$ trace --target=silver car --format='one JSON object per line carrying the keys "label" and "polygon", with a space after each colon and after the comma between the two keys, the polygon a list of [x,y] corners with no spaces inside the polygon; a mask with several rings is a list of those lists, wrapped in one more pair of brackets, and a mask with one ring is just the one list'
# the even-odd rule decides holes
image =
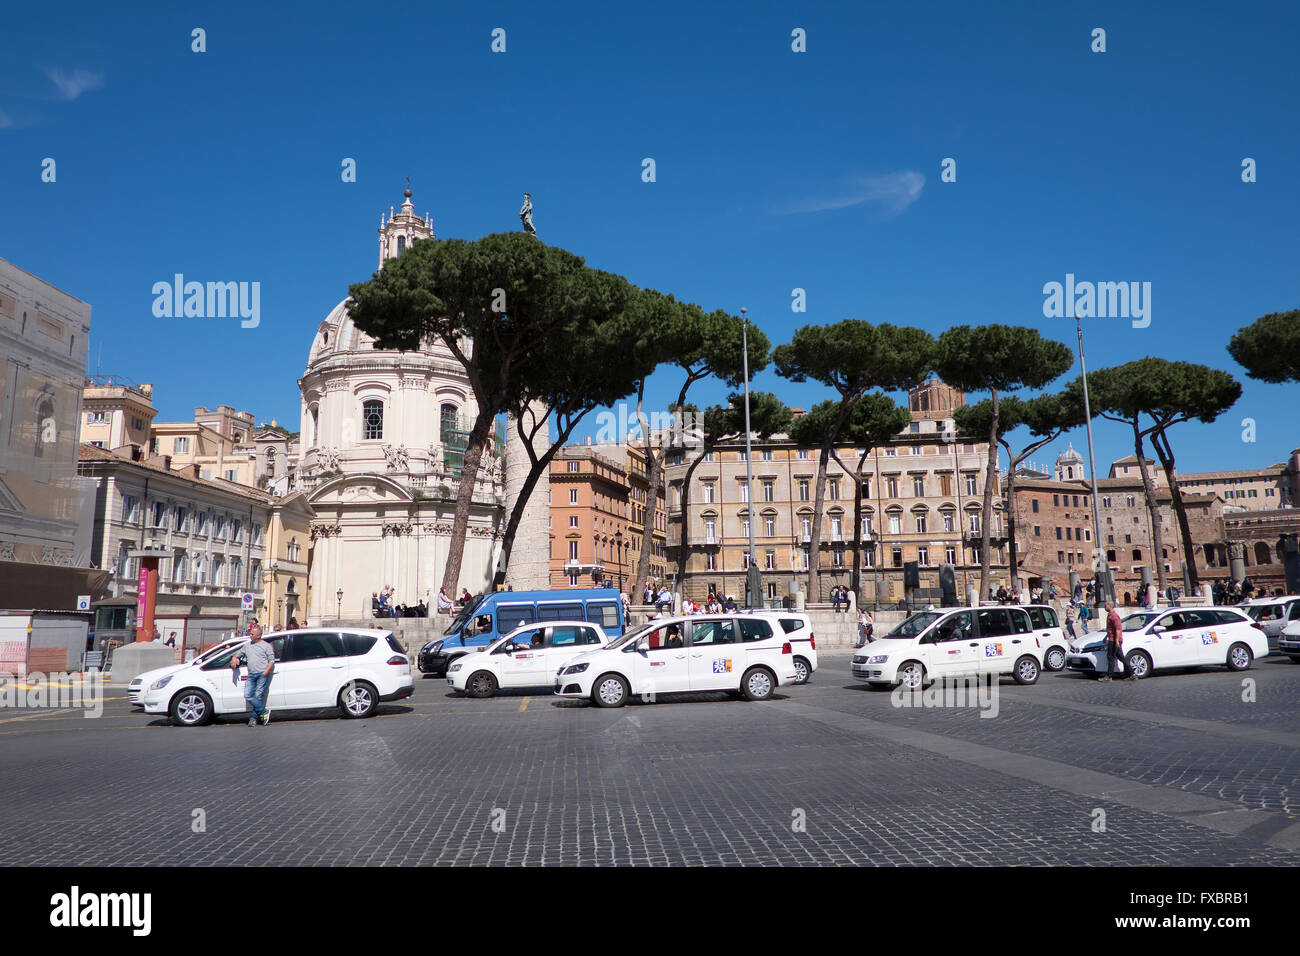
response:
{"label": "silver car", "polygon": [[1237,605],[1238,609],[1244,612],[1261,626],[1268,639],[1270,652],[1277,652],[1281,633],[1290,621],[1300,621],[1300,596],[1291,596],[1257,599]]}

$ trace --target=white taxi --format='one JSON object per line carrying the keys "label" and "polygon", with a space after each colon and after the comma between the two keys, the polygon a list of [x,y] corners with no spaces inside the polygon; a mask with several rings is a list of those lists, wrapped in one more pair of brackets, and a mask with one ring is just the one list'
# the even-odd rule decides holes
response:
{"label": "white taxi", "polygon": [[[1236,608],[1204,606],[1174,608],[1133,613],[1123,620],[1119,667],[1116,673],[1130,674],[1139,679],[1149,676],[1156,669],[1213,665],[1225,666],[1232,670],[1244,670],[1250,667],[1254,659],[1269,654],[1267,636],[1260,625]],[[1068,669],[1098,675],[1104,674],[1107,666],[1107,649],[1103,630],[1100,640],[1073,649],[1067,660]]]}
{"label": "white taxi", "polygon": [[554,673],[574,657],[608,643],[607,635],[598,625],[581,621],[549,621],[522,625],[488,645],[455,658],[448,667],[448,683],[452,689],[476,698],[490,698],[500,688],[548,687]]}
{"label": "white taxi", "polygon": [[146,689],[159,680],[193,665],[204,663],[227,650],[246,641],[246,637],[233,637],[222,641],[199,654],[190,661],[174,664],[144,672],[131,680],[128,685],[128,700],[131,707],[138,709],[143,709],[142,697]]}
{"label": "white taxi", "polygon": [[790,638],[770,615],[739,613],[681,616],[653,619],[600,649],[577,656],[564,667],[556,668],[553,686],[557,697],[587,699],[601,707],[621,707],[635,694],[650,700],[652,695],[716,691],[739,693],[749,700],[768,700],[776,688],[794,683],[799,679]]}
{"label": "white taxi", "polygon": [[921,611],[912,615],[892,631],[860,649],[851,659],[852,676],[877,688],[901,685],[916,689],[934,680],[975,675],[1011,676],[1020,684],[1036,684],[1043,666],[1044,640],[1036,633],[1028,611],[1018,606],[994,606]]}

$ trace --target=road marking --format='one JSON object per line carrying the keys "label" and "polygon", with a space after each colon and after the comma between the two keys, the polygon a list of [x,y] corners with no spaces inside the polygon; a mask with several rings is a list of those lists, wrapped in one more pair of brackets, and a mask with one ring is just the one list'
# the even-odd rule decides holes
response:
{"label": "road marking", "polygon": [[1241,804],[1151,784],[1147,784],[1049,759],[1010,752],[960,739],[809,705],[793,702],[776,712],[814,720],[851,735],[889,741],[1053,789],[1169,816],[1235,836],[1243,836],[1286,851],[1300,849],[1300,824],[1293,824],[1280,812],[1245,808]]}
{"label": "road marking", "polygon": [[528,706],[529,700],[532,698],[525,696],[522,701],[518,709],[518,712],[522,713],[526,711]]}
{"label": "road marking", "polygon": [[[16,717],[0,720],[0,724],[12,722],[27,721],[38,719],[49,718],[55,715],[69,713],[79,710],[79,708],[68,708],[55,711],[37,713],[20,717]],[[68,718],[59,718],[63,720]]]}

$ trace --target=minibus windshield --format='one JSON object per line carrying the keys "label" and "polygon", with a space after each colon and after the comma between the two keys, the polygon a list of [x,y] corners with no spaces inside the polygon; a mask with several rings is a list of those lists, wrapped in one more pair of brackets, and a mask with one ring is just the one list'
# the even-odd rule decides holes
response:
{"label": "minibus windshield", "polygon": [[628,632],[605,645],[602,649],[609,650],[622,648],[630,642],[634,642],[641,635],[655,627],[659,622],[652,620]]}
{"label": "minibus windshield", "polygon": [[937,612],[920,612],[908,618],[892,631],[884,635],[885,639],[893,638],[898,639],[913,639],[943,615]]}
{"label": "minibus windshield", "polygon": [[485,595],[480,595],[467,602],[460,612],[455,615],[448,627],[444,632],[444,636],[455,634],[461,630],[475,610],[485,600]]}

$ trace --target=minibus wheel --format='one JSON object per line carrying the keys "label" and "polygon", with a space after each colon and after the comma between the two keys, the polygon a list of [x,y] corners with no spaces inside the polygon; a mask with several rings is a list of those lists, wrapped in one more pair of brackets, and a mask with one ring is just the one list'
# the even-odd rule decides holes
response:
{"label": "minibus wheel", "polygon": [[627,681],[616,673],[608,673],[601,676],[593,683],[591,697],[594,704],[601,707],[612,708],[621,707],[626,703],[629,693]]}
{"label": "minibus wheel", "polygon": [[1016,682],[1022,685],[1032,685],[1038,681],[1040,672],[1038,662],[1030,655],[1023,655],[1016,663],[1013,675]]}
{"label": "minibus wheel", "polygon": [[497,689],[497,682],[493,674],[485,670],[474,673],[465,684],[469,696],[479,699],[488,698],[494,695]]}

